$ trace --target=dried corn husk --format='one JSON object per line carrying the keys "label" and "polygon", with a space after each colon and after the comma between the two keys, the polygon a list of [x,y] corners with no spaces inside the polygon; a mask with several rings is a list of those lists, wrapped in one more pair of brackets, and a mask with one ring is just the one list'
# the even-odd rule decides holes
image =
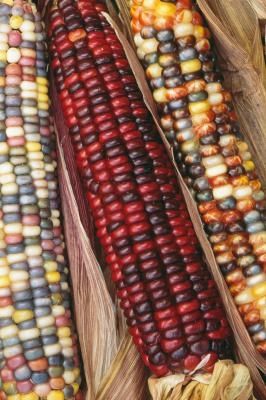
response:
{"label": "dried corn husk", "polygon": [[226,400],[256,400],[252,393],[253,389],[249,375],[248,368],[242,365],[232,364],[234,363],[228,360],[226,361],[221,361],[216,363],[214,371],[211,377],[207,376],[191,376],[189,381],[184,380],[184,377],[176,375],[158,379],[153,377],[149,379],[149,387],[153,400],[217,400],[221,399]]}
{"label": "dried corn husk", "polygon": [[259,19],[266,19],[266,4],[265,0],[248,0],[248,1],[252,7],[253,7],[257,14]]}
{"label": "dried corn husk", "polygon": [[261,32],[262,40],[264,47],[265,63],[266,61],[266,2],[263,0],[248,0],[250,4],[253,8],[257,14],[258,17],[260,21]]}

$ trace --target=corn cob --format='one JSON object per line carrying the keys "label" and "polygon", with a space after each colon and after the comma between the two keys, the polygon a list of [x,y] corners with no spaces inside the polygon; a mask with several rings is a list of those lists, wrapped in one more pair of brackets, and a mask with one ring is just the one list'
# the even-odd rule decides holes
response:
{"label": "corn cob", "polygon": [[107,10],[103,1],[88,1],[58,0],[58,6],[51,9],[48,29],[50,42],[51,65],[65,120],[71,137],[77,165],[94,220],[97,235],[104,250],[106,262],[110,269],[117,289],[117,294],[133,339],[146,365],[158,376],[164,375],[171,371],[191,371],[207,353],[211,357],[204,370],[210,371],[218,357],[222,358],[230,356],[229,329],[216,288],[204,263],[197,239],[182,196],[178,187],[175,175],[131,71],[123,50],[114,32],[101,15],[101,11]]}
{"label": "corn cob", "polygon": [[60,221],[54,142],[54,135],[50,127],[46,53],[45,36],[40,18],[35,6],[29,2],[18,0],[0,1],[0,72],[0,100],[1,104],[0,121],[0,195],[1,203],[0,224],[1,228],[0,257],[0,398],[11,400],[35,400],[41,399],[56,400],[78,398],[78,394],[80,380],[79,375],[76,339],[71,320],[70,307],[70,294],[67,279],[68,270],[64,254],[64,242]]}
{"label": "corn cob", "polygon": [[215,56],[209,40],[210,34],[193,2],[189,0],[163,2],[158,0],[133,0],[131,9],[133,33],[138,55],[145,65],[146,73],[153,91],[153,96],[158,105],[162,124],[166,136],[176,150],[176,160],[181,166],[181,170],[188,178],[187,182],[194,191],[200,213],[219,265],[250,334],[257,348],[262,354],[266,354],[266,284],[265,263],[266,259],[265,198],[247,144],[242,140],[230,95],[222,86],[222,78],[216,66]]}

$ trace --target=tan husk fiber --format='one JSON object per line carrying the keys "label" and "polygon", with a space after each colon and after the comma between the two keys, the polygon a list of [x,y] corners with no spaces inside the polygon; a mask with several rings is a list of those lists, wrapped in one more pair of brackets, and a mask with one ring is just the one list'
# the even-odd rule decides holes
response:
{"label": "tan husk fiber", "polygon": [[233,400],[256,400],[252,393],[253,389],[249,373],[248,368],[242,365],[235,364],[231,361],[227,360],[217,362],[212,376],[208,376],[208,374],[199,376],[197,375],[191,377],[190,379],[181,375],[174,375],[158,379],[152,376],[149,380],[149,388],[153,400]]}
{"label": "tan husk fiber", "polygon": [[260,19],[266,19],[266,1],[264,0],[247,0],[254,9],[255,10],[257,14]]}

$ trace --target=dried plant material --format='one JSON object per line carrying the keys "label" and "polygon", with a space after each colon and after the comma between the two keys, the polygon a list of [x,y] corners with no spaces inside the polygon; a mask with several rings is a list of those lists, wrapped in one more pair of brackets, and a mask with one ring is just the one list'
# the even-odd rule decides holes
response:
{"label": "dried plant material", "polygon": [[[143,69],[135,53],[126,38],[112,19],[107,14],[103,14],[115,30],[118,37],[122,44],[132,70],[137,80],[137,82],[143,94],[144,100],[153,117],[170,158],[171,158],[176,170],[181,188],[183,192],[191,218],[199,240],[205,254],[207,262],[217,284],[227,315],[227,317],[235,335],[237,352],[240,356],[240,361],[249,366],[250,374],[259,394],[259,398],[266,399],[266,389],[263,381],[258,371],[257,366],[266,372],[266,361],[256,350],[235,305],[232,297],[222,275],[216,262],[209,242],[204,231],[197,208],[196,204],[177,169],[169,143],[166,141],[165,136],[159,125],[157,112],[152,95],[147,83]],[[121,4],[125,4],[125,0],[121,0]],[[129,25],[130,21],[125,21],[125,24]]]}
{"label": "dried plant material", "polygon": [[[214,37],[227,87],[230,89],[234,96],[234,104],[239,117],[242,130],[249,145],[253,156],[257,161],[257,167],[260,177],[265,185],[266,181],[266,166],[265,162],[266,144],[265,136],[266,118],[266,70],[262,43],[260,35],[259,19],[248,1],[236,0],[198,0],[197,2],[201,10],[204,14],[207,20]],[[262,0],[262,4],[266,2]]]}
{"label": "dried plant material", "polygon": [[265,0],[247,0],[254,9],[257,14],[259,19],[266,19],[266,4]]}
{"label": "dried plant material", "polygon": [[[134,45],[134,43],[133,38],[131,34],[130,15],[130,0],[123,0],[119,1],[116,1],[117,6],[119,10],[119,15],[121,23],[123,27],[123,29],[122,29],[125,34],[133,47]],[[120,27],[118,23],[117,25]]]}
{"label": "dried plant material", "polygon": [[253,387],[249,373],[248,368],[242,365],[235,364],[231,361],[228,360],[224,361],[220,361],[216,363],[213,374],[211,376],[201,375],[195,375],[190,377],[189,379],[183,375],[173,375],[158,379],[153,377],[149,379],[149,388],[153,400],[255,400],[253,393]]}
{"label": "dried plant material", "polygon": [[[129,333],[127,333],[122,341],[117,354],[104,378],[98,391],[96,399],[101,400],[114,399],[112,400],[125,399],[140,400],[148,398],[146,379],[147,377],[144,365],[139,362],[139,354],[136,347],[133,343]],[[86,400],[91,400],[88,396]]]}

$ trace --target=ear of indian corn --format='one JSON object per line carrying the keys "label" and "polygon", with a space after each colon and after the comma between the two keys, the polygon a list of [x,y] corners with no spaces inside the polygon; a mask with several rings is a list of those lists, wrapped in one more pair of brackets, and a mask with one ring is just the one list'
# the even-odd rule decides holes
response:
{"label": "ear of indian corn", "polygon": [[171,371],[192,371],[206,355],[211,356],[204,370],[212,370],[216,359],[230,356],[228,326],[215,285],[203,260],[201,251],[183,198],[178,187],[175,175],[131,71],[123,50],[114,32],[100,13],[106,9],[103,1],[59,0],[58,5],[51,10],[48,30],[50,39],[51,64],[65,119],[71,136],[77,164],[94,220],[97,234],[105,253],[106,262],[112,273],[112,278],[116,285],[120,305],[124,311],[129,329],[145,363],[158,376],[164,375]]}
{"label": "ear of indian corn", "polygon": [[133,0],[131,8],[132,26],[138,56],[143,61],[155,100],[159,108],[162,126],[168,139],[175,148],[177,161],[190,186],[194,191],[200,213],[216,258],[249,332],[257,348],[262,354],[266,354],[266,330],[265,326],[266,314],[266,282],[265,265],[266,257],[265,198],[247,144],[242,140],[232,102],[231,95],[222,87],[222,79],[217,69],[215,57],[210,41],[210,34],[193,2],[189,0],[174,1],[140,0]]}
{"label": "ear of indian corn", "polygon": [[40,17],[32,3],[20,0],[0,1],[0,176],[0,199],[1,203],[0,222],[0,375],[0,398],[11,400],[34,400],[43,399],[54,400],[73,399],[78,393],[80,381],[78,365],[76,339],[71,320],[70,305],[70,293],[68,283],[68,270],[64,253],[64,241],[60,220],[54,140],[53,132],[50,126],[46,54],[45,35]]}

